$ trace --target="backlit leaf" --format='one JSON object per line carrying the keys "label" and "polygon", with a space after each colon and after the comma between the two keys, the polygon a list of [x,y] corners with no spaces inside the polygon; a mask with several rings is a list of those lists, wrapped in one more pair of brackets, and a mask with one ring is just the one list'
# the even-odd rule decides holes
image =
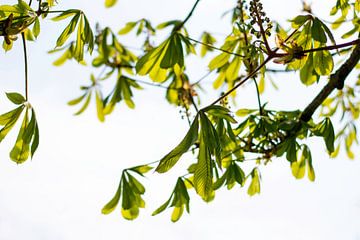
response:
{"label": "backlit leaf", "polygon": [[184,153],[187,152],[190,147],[194,144],[198,137],[198,131],[199,127],[198,116],[196,116],[189,130],[183,140],[174,149],[161,159],[159,164],[155,170],[160,173],[163,173],[167,171],[173,167]]}

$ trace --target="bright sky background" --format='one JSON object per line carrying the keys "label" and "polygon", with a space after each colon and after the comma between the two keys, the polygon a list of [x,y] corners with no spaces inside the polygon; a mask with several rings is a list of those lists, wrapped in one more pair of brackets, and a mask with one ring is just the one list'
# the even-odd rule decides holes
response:
{"label": "bright sky background", "polygon": [[[164,90],[149,88],[135,94],[136,110],[129,110],[122,103],[104,123],[99,123],[94,112],[94,103],[83,115],[76,117],[72,115],[77,109],[66,106],[67,101],[80,95],[78,86],[88,83],[90,70],[73,63],[67,63],[64,67],[56,68],[51,65],[56,56],[48,55],[46,51],[52,49],[61,30],[57,23],[46,20],[41,26],[42,33],[36,44],[29,44],[30,76],[30,100],[36,111],[40,127],[40,146],[33,160],[21,165],[14,164],[7,155],[16,138],[15,131],[0,144],[0,240],[11,240],[63,240],[84,239],[91,240],[132,239],[230,239],[241,238],[255,240],[271,239],[315,240],[360,239],[360,163],[358,158],[352,162],[342,155],[336,159],[328,159],[322,140],[313,142],[313,159],[317,180],[312,184],[306,179],[298,181],[292,177],[288,162],[283,159],[276,159],[262,170],[261,194],[251,198],[245,193],[248,188],[219,191],[214,201],[209,204],[204,203],[192,191],[191,196],[191,215],[185,214],[176,225],[170,221],[171,209],[156,217],[150,217],[151,213],[168,198],[174,185],[177,174],[183,174],[185,170],[180,164],[168,175],[149,174],[147,179],[141,179],[147,188],[145,198],[148,207],[141,211],[139,218],[132,222],[122,219],[119,206],[112,214],[105,216],[101,214],[101,208],[115,193],[122,169],[159,159],[178,143],[188,128],[186,121],[181,120],[177,109],[164,102]],[[79,1],[61,1],[57,9],[82,8],[94,24],[98,20],[103,26],[110,25],[116,30],[121,28],[126,22],[144,17],[152,19],[155,25],[163,21],[176,18],[184,19],[195,0],[172,1],[168,0],[120,0],[116,7],[106,10],[101,0]],[[269,89],[263,98],[273,108],[301,109],[308,103],[324,83],[325,79],[317,86],[306,88],[299,85],[296,75],[272,76],[281,88],[277,93]],[[4,92],[23,91],[23,59],[21,43],[17,40],[14,51],[0,54],[0,113],[7,111],[12,107],[5,98]],[[235,1],[202,0],[194,16],[187,25],[191,35],[196,39],[203,29],[223,35],[228,33],[227,19],[220,20],[222,13],[231,8]],[[264,1],[265,9],[269,17],[284,22],[301,9],[301,1]],[[247,107],[257,103],[251,86],[239,91],[239,107]],[[195,81],[207,71],[194,60],[189,60],[191,76]],[[313,7],[316,13],[324,17],[329,10],[328,1],[314,1]],[[122,39],[130,45],[133,39]],[[211,102],[210,98],[203,103]]]}

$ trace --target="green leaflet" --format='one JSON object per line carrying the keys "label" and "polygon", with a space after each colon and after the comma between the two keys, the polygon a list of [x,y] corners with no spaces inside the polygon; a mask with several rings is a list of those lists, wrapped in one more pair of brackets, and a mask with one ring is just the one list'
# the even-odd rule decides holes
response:
{"label": "green leaflet", "polygon": [[195,142],[198,138],[198,131],[199,127],[198,114],[193,121],[193,122],[189,130],[183,140],[174,149],[161,159],[159,164],[155,170],[156,171],[160,173],[162,173],[166,172],[174,166],[183,154],[189,150],[189,149]]}
{"label": "green leaflet", "polygon": [[183,213],[184,207],[189,214],[189,206],[190,198],[187,191],[186,186],[184,182],[180,176],[177,181],[176,185],[168,200],[158,208],[152,213],[152,217],[164,211],[169,205],[174,208],[171,217],[171,222],[175,222],[179,220]]}
{"label": "green leaflet", "polygon": [[154,168],[148,165],[139,165],[141,166],[136,166],[128,169],[128,170],[133,171],[142,176],[144,176],[143,174],[147,173],[148,172]]}
{"label": "green leaflet", "polygon": [[315,173],[312,164],[312,159],[310,150],[306,145],[302,145],[303,149],[302,149],[300,157],[296,162],[292,162],[291,164],[291,168],[293,176],[297,179],[302,179],[304,176],[307,170],[308,178],[311,182],[315,180]]}
{"label": "green leaflet", "polygon": [[212,46],[215,42],[216,44],[216,39],[209,33],[208,32],[204,32],[201,37],[201,41],[206,44],[203,44],[201,45],[200,56],[203,57],[205,56],[207,52],[212,51],[214,50],[210,47],[208,46]]}
{"label": "green leaflet", "polygon": [[260,192],[260,174],[258,168],[254,168],[250,175],[251,175],[252,179],[247,192],[250,196],[261,193]]}
{"label": "green leaflet", "polygon": [[105,0],[105,7],[109,8],[115,5],[117,1],[118,0]]}
{"label": "green leaflet", "polygon": [[[67,18],[73,16],[69,23],[60,35],[57,40],[56,44],[56,48],[63,46],[70,36],[75,30],[78,25],[76,40],[75,45],[71,44],[67,50],[71,53],[66,55],[68,58],[72,57],[80,63],[83,63],[85,45],[87,45],[87,50],[91,53],[93,49],[94,45],[94,37],[89,23],[86,17],[82,11],[78,10],[73,10],[73,9],[64,12],[51,20],[55,21],[59,21]],[[61,65],[66,59],[64,54],[60,62],[56,65]]]}
{"label": "green leaflet", "polygon": [[108,214],[112,212],[116,207],[117,206],[120,199],[121,193],[121,186],[122,182],[120,181],[118,188],[114,196],[102,209],[102,214]]}
{"label": "green leaflet", "polygon": [[31,117],[29,122],[28,111],[30,109],[26,106],[26,111],[15,145],[12,149],[10,153],[10,159],[19,164],[25,162],[28,158],[33,156],[38,146],[39,142],[39,133],[38,126],[34,110],[31,110]]}
{"label": "green leaflet", "polygon": [[0,116],[0,125],[4,126],[5,125],[7,124],[15,118],[20,115],[24,107],[22,104],[21,106],[15,109],[1,115]]}
{"label": "green leaflet", "polygon": [[313,66],[317,74],[322,75],[330,75],[333,69],[334,65],[333,59],[330,52],[328,51],[316,51],[313,55]]}
{"label": "green leaflet", "polygon": [[105,118],[104,117],[104,106],[101,94],[99,90],[95,90],[96,103],[97,115],[98,119],[102,122],[104,122]]}
{"label": "green leaflet", "polygon": [[328,152],[331,153],[335,151],[334,144],[335,138],[334,129],[330,119],[329,118],[325,118],[322,122],[316,125],[314,129],[311,130],[314,135],[318,136],[322,136],[325,142]]}
{"label": "green leaflet", "polygon": [[216,190],[220,188],[221,186],[225,184],[226,185],[228,190],[232,189],[236,182],[241,186],[243,186],[245,182],[245,175],[243,171],[236,163],[232,161],[230,165],[228,167],[223,175],[215,181],[213,185],[213,189]]}
{"label": "green leaflet", "polygon": [[213,190],[212,181],[213,175],[212,177],[211,155],[209,149],[206,147],[203,140],[200,140],[199,154],[198,159],[196,170],[194,174],[194,187],[197,193],[197,194],[201,196],[203,200],[207,202],[212,200],[214,194]]}
{"label": "green leaflet", "polygon": [[3,140],[15,124],[20,116],[24,108],[24,107],[22,104],[21,106],[11,111],[0,116],[0,124],[5,126],[0,130],[0,142]]}
{"label": "green leaflet", "polygon": [[6,93],[7,98],[12,102],[17,105],[23,104],[26,100],[21,94],[14,92],[10,93]]}
{"label": "green leaflet", "polygon": [[327,38],[325,32],[323,28],[323,24],[322,23],[319,19],[315,17],[313,21],[312,27],[311,28],[311,32],[312,38],[316,41],[320,42],[321,43],[325,43],[327,42]]}
{"label": "green leaflet", "polygon": [[77,25],[78,21],[80,17],[80,13],[77,13],[71,20],[70,22],[60,35],[57,40],[56,47],[60,47],[64,44],[71,34],[72,33],[73,33]]}
{"label": "green leaflet", "polygon": [[39,36],[40,32],[40,23],[39,18],[36,18],[35,23],[34,21],[34,25],[32,31],[35,38],[37,38]]}
{"label": "green leaflet", "polygon": [[307,85],[308,86],[318,81],[319,77],[319,76],[314,70],[313,64],[313,60],[312,53],[310,53],[306,62],[304,66],[301,68],[300,73],[300,78],[303,84]]}
{"label": "green leaflet", "polygon": [[11,151],[10,154],[10,159],[19,164],[22,163],[27,160],[30,154],[30,147],[29,143],[24,141],[24,133],[29,124],[28,119],[28,109],[26,109],[25,116],[22,123],[15,145]]}
{"label": "green leaflet", "polygon": [[122,175],[119,183],[118,188],[114,196],[102,209],[102,214],[108,214],[114,211],[120,200],[122,201],[121,206],[121,213],[124,218],[128,220],[134,220],[139,214],[139,208],[145,208],[145,203],[141,196],[145,193],[145,189],[143,185],[134,177],[125,170]]}

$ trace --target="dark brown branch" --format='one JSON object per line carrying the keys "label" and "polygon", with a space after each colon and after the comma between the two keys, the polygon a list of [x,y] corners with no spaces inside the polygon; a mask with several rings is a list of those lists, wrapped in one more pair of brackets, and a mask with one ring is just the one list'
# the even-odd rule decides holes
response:
{"label": "dark brown branch", "polygon": [[328,83],[305,109],[302,113],[300,119],[305,122],[309,121],[316,110],[323,102],[332,92],[333,90],[337,89],[341,90],[344,86],[344,82],[347,77],[360,60],[360,43],[358,43],[350,56],[342,66],[334,73],[330,75],[330,79]]}

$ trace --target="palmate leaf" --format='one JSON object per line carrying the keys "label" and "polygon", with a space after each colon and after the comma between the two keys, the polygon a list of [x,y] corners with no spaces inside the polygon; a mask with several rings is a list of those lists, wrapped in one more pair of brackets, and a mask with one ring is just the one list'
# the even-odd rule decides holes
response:
{"label": "palmate leaf", "polygon": [[191,146],[197,141],[198,137],[198,131],[199,127],[198,114],[193,121],[193,122],[185,137],[183,139],[174,149],[161,159],[159,164],[155,170],[156,171],[160,173],[162,173],[166,172],[172,168],[177,162],[184,153],[188,151]]}
{"label": "palmate leaf", "polygon": [[178,221],[181,217],[185,208],[188,213],[189,213],[189,204],[190,198],[187,191],[186,185],[182,179],[180,176],[177,181],[176,185],[168,200],[158,208],[152,213],[152,217],[164,211],[169,205],[174,208],[171,217],[171,221],[174,222]]}
{"label": "palmate leaf", "polygon": [[[77,25],[78,26],[76,39],[74,48],[69,48],[68,51],[71,50],[71,58],[72,57],[80,63],[83,61],[84,55],[84,49],[87,44],[87,50],[91,53],[93,49],[94,45],[94,37],[88,21],[86,17],[82,11],[74,9],[72,9],[62,13],[56,17],[52,18],[53,21],[59,21],[67,18],[73,16],[69,23],[60,35],[57,40],[56,44],[56,48],[63,46],[70,36],[75,30]],[[66,55],[69,57],[70,55]]]}
{"label": "palmate leaf", "polygon": [[158,82],[162,82],[166,79],[167,69],[174,67],[177,63],[181,68],[184,64],[184,55],[182,45],[182,38],[180,34],[176,32],[171,34],[171,36],[158,46],[140,58],[136,65],[136,70],[139,75],[144,75],[148,74],[153,81]]}

